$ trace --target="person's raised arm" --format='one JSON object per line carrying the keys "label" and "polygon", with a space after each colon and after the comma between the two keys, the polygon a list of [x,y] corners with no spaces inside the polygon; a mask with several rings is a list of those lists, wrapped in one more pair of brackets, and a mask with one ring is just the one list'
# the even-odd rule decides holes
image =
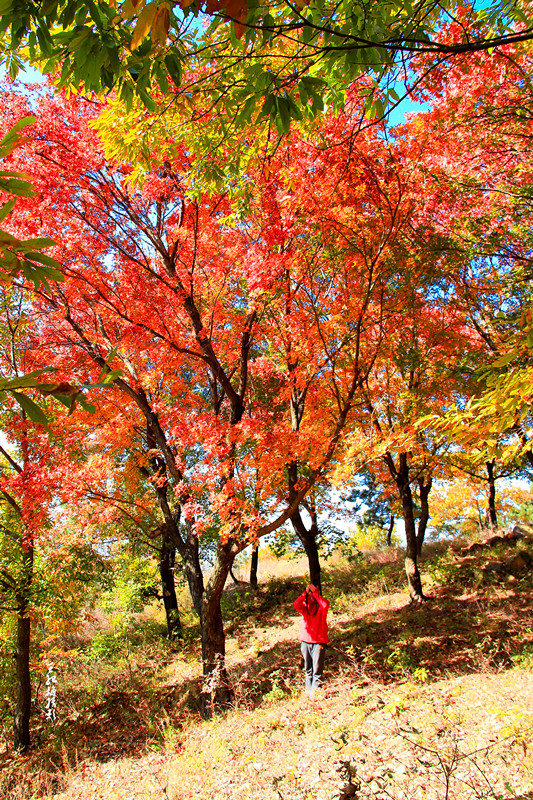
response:
{"label": "person's raised arm", "polygon": [[293,604],[295,609],[298,613],[302,613],[305,606],[305,599],[307,593],[305,589],[296,599]]}

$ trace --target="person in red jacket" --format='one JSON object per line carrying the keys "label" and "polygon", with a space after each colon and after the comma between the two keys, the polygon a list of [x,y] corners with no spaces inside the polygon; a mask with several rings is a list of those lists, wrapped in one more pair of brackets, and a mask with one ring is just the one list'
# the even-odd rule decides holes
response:
{"label": "person in red jacket", "polygon": [[317,688],[321,685],[324,666],[326,647],[328,643],[328,634],[327,615],[330,604],[328,600],[322,596],[318,587],[310,583],[304,591],[294,602],[294,608],[301,614],[300,627],[301,652],[303,657],[306,676],[305,690],[307,695],[312,699]]}

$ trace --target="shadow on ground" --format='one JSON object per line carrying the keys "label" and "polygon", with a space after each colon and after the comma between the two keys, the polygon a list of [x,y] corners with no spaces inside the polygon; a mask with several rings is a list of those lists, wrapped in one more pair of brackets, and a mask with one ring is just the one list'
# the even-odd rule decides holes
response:
{"label": "shadow on ground", "polygon": [[[478,585],[465,592],[461,584],[453,583],[435,587],[425,603],[417,607],[406,602],[406,595],[397,593],[389,596],[390,607],[369,611],[361,599],[354,598],[351,608],[343,608],[342,622],[333,624],[325,677],[334,685],[338,681],[360,684],[369,681],[387,684],[395,681],[418,680],[426,681],[484,671],[493,672],[507,669],[533,651],[533,629],[532,578],[528,577],[513,584]],[[85,759],[104,761],[141,755],[150,747],[160,748],[171,731],[174,745],[179,750],[179,731],[193,716],[199,717],[200,678],[177,681],[173,685],[159,686],[145,673],[124,675],[123,685],[116,684],[101,701],[57,724],[51,744],[49,730],[39,729],[37,717],[32,752],[25,757],[4,755],[0,759],[0,768],[5,771],[3,790],[9,789],[9,774],[22,788],[25,774],[31,775],[31,794],[40,795],[31,763],[47,761],[47,785],[58,781],[57,774],[78,766]],[[229,670],[235,690],[235,706],[253,709],[266,700],[279,699],[298,690],[302,683],[298,642],[278,641],[273,647],[259,641],[253,655],[246,655]],[[301,582],[285,581],[260,588],[254,593],[242,588],[225,599],[225,618],[230,621],[227,627],[243,639],[257,637],[257,629],[285,629],[294,623],[293,601],[301,589]]]}
{"label": "shadow on ground", "polygon": [[[438,587],[422,605],[411,605],[399,595],[394,596],[396,607],[358,614],[330,628],[330,645],[327,658],[327,675],[335,679],[341,677],[355,683],[370,681],[384,684],[409,679],[425,681],[482,672],[493,672],[508,669],[525,654],[533,653],[533,608],[530,579],[511,589],[497,585],[481,587],[467,595],[457,596],[457,587]],[[240,674],[246,675],[248,692],[245,696],[247,704],[259,704],[266,693],[277,687],[289,691],[302,682],[297,667],[299,645],[282,642],[269,649],[261,649],[256,657],[245,662],[235,671],[234,680],[238,683]],[[279,612],[276,623],[290,625],[290,611]]]}

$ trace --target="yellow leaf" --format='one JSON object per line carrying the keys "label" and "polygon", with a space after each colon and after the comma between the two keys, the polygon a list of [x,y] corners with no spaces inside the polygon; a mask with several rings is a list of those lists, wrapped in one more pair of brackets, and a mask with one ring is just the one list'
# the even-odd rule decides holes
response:
{"label": "yellow leaf", "polygon": [[132,19],[136,14],[141,12],[140,11],[145,4],[145,0],[137,0],[134,4],[133,0],[126,0],[123,4],[120,11],[120,18],[125,19]]}
{"label": "yellow leaf", "polygon": [[138,19],[132,38],[130,48],[133,51],[144,39],[150,30],[157,8],[157,4],[154,2],[150,2],[142,11]]}
{"label": "yellow leaf", "polygon": [[170,23],[170,9],[168,4],[165,2],[158,6],[151,28],[151,39],[154,44],[165,45]]}

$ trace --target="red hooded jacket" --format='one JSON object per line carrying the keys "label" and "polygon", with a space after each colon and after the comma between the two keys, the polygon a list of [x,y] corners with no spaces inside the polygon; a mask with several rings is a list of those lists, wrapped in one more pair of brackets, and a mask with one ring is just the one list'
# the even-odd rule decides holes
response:
{"label": "red hooded jacket", "polygon": [[328,634],[327,615],[330,604],[326,598],[322,597],[318,589],[312,593],[311,600],[316,602],[306,602],[306,590],[294,601],[294,607],[302,616],[300,623],[300,640],[311,644],[315,643],[328,644]]}

